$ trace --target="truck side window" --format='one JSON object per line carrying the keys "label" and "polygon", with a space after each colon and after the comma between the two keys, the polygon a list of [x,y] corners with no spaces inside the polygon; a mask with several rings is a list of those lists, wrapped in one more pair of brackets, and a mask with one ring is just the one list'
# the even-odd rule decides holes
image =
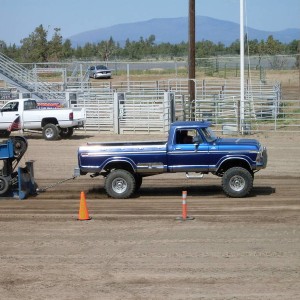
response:
{"label": "truck side window", "polygon": [[12,107],[12,111],[18,111],[18,104],[20,103],[17,102],[16,101]]}
{"label": "truck side window", "polygon": [[27,110],[36,109],[36,102],[34,101],[29,100],[25,102],[24,103],[24,110]]}
{"label": "truck side window", "polygon": [[29,102],[27,101],[25,102],[24,103],[24,110],[28,110],[29,108]]}
{"label": "truck side window", "polygon": [[193,144],[193,138],[198,135],[196,130],[192,129],[190,130],[177,130],[176,133],[176,143],[179,144]]}
{"label": "truck side window", "polygon": [[0,110],[4,112],[9,112],[18,111],[18,102],[11,102],[7,104]]}

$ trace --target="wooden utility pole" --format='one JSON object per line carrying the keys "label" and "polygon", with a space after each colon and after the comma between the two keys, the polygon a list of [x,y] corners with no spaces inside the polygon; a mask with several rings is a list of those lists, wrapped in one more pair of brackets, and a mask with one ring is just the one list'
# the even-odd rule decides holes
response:
{"label": "wooden utility pole", "polygon": [[300,95],[300,39],[298,42],[298,56],[296,58],[298,63],[299,77],[299,83],[298,81],[299,89],[299,97]]}
{"label": "wooden utility pole", "polygon": [[195,120],[195,0],[189,0],[189,41],[188,62],[188,68],[189,90],[190,100],[191,112],[191,120]]}

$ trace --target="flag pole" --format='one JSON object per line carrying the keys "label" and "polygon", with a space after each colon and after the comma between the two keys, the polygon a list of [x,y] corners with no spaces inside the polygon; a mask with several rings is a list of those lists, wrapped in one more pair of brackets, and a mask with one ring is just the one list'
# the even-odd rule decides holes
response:
{"label": "flag pole", "polygon": [[240,0],[240,103],[239,116],[238,116],[240,120],[239,125],[239,129],[242,134],[243,134],[244,124],[244,0]]}

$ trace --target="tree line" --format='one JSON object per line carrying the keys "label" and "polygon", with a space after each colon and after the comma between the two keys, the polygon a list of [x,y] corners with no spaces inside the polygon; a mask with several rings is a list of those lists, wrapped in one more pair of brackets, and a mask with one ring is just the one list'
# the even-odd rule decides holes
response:
{"label": "tree line", "polygon": [[[108,40],[104,40],[98,43],[86,43],[85,45],[73,47],[70,39],[63,39],[60,28],[54,28],[54,32],[51,38],[48,38],[49,33],[41,24],[27,37],[20,41],[21,46],[9,45],[0,40],[0,51],[9,57],[21,63],[56,62],[65,61],[74,59],[97,60],[105,61],[114,60],[138,60],[150,58],[157,58],[174,59],[178,57],[186,57],[188,54],[188,43],[182,42],[178,44],[160,43],[155,43],[155,35],[151,35],[147,38],[140,37],[139,41],[131,41],[127,39],[124,45],[114,41],[112,37]],[[245,48],[248,54],[261,56],[266,55],[279,55],[296,54],[300,52],[299,46],[300,42],[296,40],[286,44],[274,39],[271,34],[266,40],[247,40],[247,35],[245,41]],[[228,46],[221,43],[216,44],[208,40],[204,40],[196,43],[195,53],[197,58],[203,58],[224,55],[232,55],[239,54],[240,48],[240,43],[238,39]]]}

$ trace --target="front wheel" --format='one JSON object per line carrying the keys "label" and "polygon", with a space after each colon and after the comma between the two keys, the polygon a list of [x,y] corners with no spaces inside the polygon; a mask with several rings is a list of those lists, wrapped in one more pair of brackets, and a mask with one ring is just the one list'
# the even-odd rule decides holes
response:
{"label": "front wheel", "polygon": [[224,193],[229,197],[238,198],[244,197],[249,194],[252,189],[253,185],[253,177],[249,171],[241,167],[235,167],[228,169],[224,174],[222,180],[222,185]]}
{"label": "front wheel", "polygon": [[135,192],[137,192],[140,188],[142,184],[143,178],[141,175],[137,174],[135,176],[136,185]]}
{"label": "front wheel", "polygon": [[125,170],[119,169],[110,172],[107,176],[105,180],[105,188],[106,192],[110,197],[118,199],[124,199],[128,198],[132,196],[136,189],[136,184],[135,177],[129,172]]}
{"label": "front wheel", "polygon": [[56,140],[58,139],[59,131],[56,125],[51,123],[47,123],[43,128],[43,136],[45,140]]}

